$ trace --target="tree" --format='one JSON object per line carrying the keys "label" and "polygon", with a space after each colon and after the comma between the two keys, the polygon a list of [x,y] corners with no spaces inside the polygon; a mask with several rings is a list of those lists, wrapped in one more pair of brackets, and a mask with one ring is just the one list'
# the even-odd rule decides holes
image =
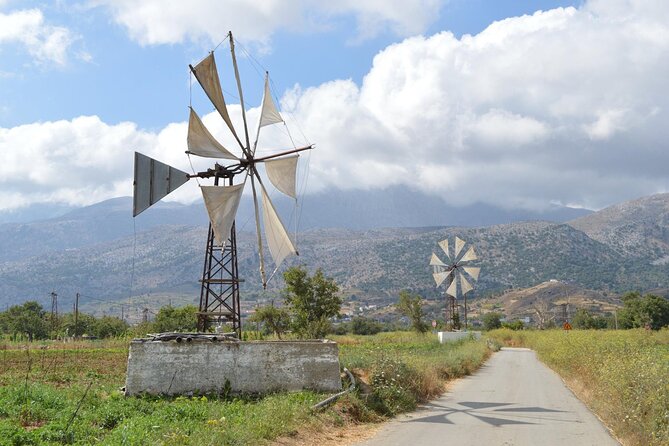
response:
{"label": "tree", "polygon": [[669,326],[669,301],[662,297],[650,294],[642,297],[639,292],[630,292],[625,294],[622,298],[624,306],[618,314],[619,325],[623,328],[631,328],[648,327],[657,330],[665,326]]}
{"label": "tree", "polygon": [[422,306],[422,298],[418,295],[413,295],[409,292],[405,290],[401,290],[399,296],[399,302],[397,306],[398,310],[411,321],[411,325],[414,330],[419,333],[426,333],[428,330],[428,325],[423,320],[424,314]]}
{"label": "tree", "polygon": [[47,324],[45,320],[45,313],[41,305],[35,301],[28,301],[23,304],[10,307],[7,312],[7,318],[10,331],[14,334],[26,334],[30,342],[36,339],[42,339],[47,337]]}
{"label": "tree", "polygon": [[592,315],[586,309],[582,309],[582,308],[577,310],[572,319],[571,325],[576,329],[590,329],[594,327],[594,320]]}
{"label": "tree", "polygon": [[109,316],[104,316],[96,320],[94,324],[93,334],[99,338],[117,337],[126,333],[130,326],[124,321],[117,317]]}
{"label": "tree", "polygon": [[482,321],[484,330],[491,330],[499,328],[502,326],[501,321],[501,314],[497,312],[490,312],[482,315]]}
{"label": "tree", "polygon": [[160,308],[153,323],[153,330],[157,332],[191,332],[197,330],[197,313],[198,309],[193,305],[187,305],[183,307],[177,308],[168,305]]}
{"label": "tree", "polygon": [[325,277],[320,268],[310,277],[305,267],[294,267],[283,272],[285,287],[283,291],[284,301],[292,316],[292,327],[300,338],[319,338],[324,337],[330,326],[329,318],[338,316],[342,302],[341,298],[337,295],[339,288],[333,279]]}
{"label": "tree", "polygon": [[371,335],[376,334],[382,331],[382,325],[377,321],[369,318],[363,317],[355,317],[351,322],[351,330],[353,334],[360,335]]}
{"label": "tree", "polygon": [[282,334],[289,328],[290,322],[290,313],[284,308],[278,308],[274,306],[273,301],[272,304],[262,307],[257,308],[254,314],[249,318],[249,322],[262,323],[266,330],[273,333],[280,339]]}

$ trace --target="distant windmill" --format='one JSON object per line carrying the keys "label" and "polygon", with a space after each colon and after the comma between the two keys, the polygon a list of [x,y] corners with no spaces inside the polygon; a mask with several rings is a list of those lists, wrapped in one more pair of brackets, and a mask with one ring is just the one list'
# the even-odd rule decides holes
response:
{"label": "distant windmill", "polygon": [[457,309],[456,302],[459,288],[461,296],[464,297],[465,325],[467,329],[467,309],[466,294],[473,289],[473,284],[478,278],[480,271],[480,267],[470,265],[470,263],[478,259],[474,248],[471,244],[465,252],[463,249],[467,243],[458,237],[455,237],[454,249],[451,256],[448,238],[438,242],[447,259],[445,263],[433,252],[429,263],[433,270],[433,277],[438,287],[447,282],[446,296],[448,300],[447,309],[450,313],[450,320],[454,322]]}
{"label": "distant windmill", "polygon": [[[213,137],[191,106],[187,138],[188,155],[229,160],[227,166],[216,163],[212,168],[191,175],[136,152],[135,157],[133,217],[137,215],[185,183],[191,178],[214,178],[213,185],[200,186],[210,220],[201,285],[200,301],[198,315],[198,331],[205,331],[215,322],[230,323],[234,332],[241,333],[241,322],[239,300],[239,282],[236,243],[235,218],[245,184],[250,180],[253,196],[261,281],[264,287],[286,257],[298,254],[295,245],[285,228],[266,190],[258,170],[259,165],[264,164],[268,179],[278,190],[296,199],[296,171],[299,152],[313,148],[311,145],[261,157],[255,155],[262,126],[284,122],[270,94],[268,74],[265,75],[265,85],[260,114],[254,141],[251,145],[241,84],[236,60],[233,36],[228,34],[244,129],[243,140],[239,137],[228,112],[221,88],[213,51],[195,66],[188,67],[225,123],[241,150],[241,156],[236,156]],[[265,240],[276,267],[268,279],[265,269],[261,220],[265,230]]]}

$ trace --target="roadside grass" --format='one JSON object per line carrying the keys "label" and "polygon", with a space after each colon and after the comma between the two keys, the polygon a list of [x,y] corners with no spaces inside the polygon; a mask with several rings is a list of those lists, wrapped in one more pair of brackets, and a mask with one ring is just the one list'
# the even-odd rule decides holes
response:
{"label": "roadside grass", "polygon": [[443,391],[445,380],[473,372],[488,356],[490,352],[482,341],[468,341],[442,346],[433,337],[400,332],[366,336],[349,336],[333,337],[339,342],[341,365],[354,371],[362,389],[344,397],[330,410],[314,413],[310,407],[327,396],[311,392],[279,393],[258,398],[253,396],[197,395],[190,397],[125,397],[120,389],[125,383],[128,340],[80,342],[72,344],[54,342],[35,344],[0,344],[0,445],[106,444],[111,445],[250,445],[267,444],[278,438],[292,437],[304,431],[316,432],[324,426],[338,428],[354,423],[374,421],[408,410]]}
{"label": "roadside grass", "polygon": [[669,445],[669,329],[659,331],[633,330],[620,331],[582,330],[513,331],[502,329],[489,332],[490,338],[505,345],[530,347],[535,350],[541,360],[563,377],[572,390],[595,411],[625,445]]}

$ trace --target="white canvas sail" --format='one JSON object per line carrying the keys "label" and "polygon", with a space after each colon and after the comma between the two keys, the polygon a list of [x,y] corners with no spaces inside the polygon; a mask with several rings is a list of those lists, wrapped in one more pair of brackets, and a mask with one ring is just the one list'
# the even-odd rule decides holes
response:
{"label": "white canvas sail", "polygon": [[457,298],[457,281],[455,277],[454,278],[453,280],[446,291],[447,294],[456,298]]}
{"label": "white canvas sail", "polygon": [[478,259],[473,246],[471,246],[467,251],[463,257],[461,258],[460,262],[464,262],[476,260]]}
{"label": "white canvas sail", "polygon": [[204,125],[200,118],[194,110],[190,107],[190,113],[187,140],[187,145],[190,153],[203,157],[214,158],[239,159],[230,152],[215,139]]}
{"label": "white canvas sail", "polygon": [[478,280],[479,275],[481,268],[479,267],[464,266],[463,269],[473,280]]}
{"label": "white canvas sail", "polygon": [[192,69],[196,78],[207,95],[237,140],[242,144],[237,135],[229,115],[222,92],[213,52],[212,51],[209,55],[194,67]]}
{"label": "white canvas sail", "polygon": [[293,198],[297,198],[296,193],[296,173],[299,154],[287,157],[272,159],[265,161],[266,171],[269,179],[278,190]]}
{"label": "white canvas sail", "polygon": [[460,253],[465,244],[465,241],[456,236],[455,245],[455,249],[454,256],[457,260],[457,257]]}
{"label": "white canvas sail", "polygon": [[429,264],[432,266],[447,266],[436,256],[433,252]]}
{"label": "white canvas sail", "polygon": [[221,246],[225,245],[229,237],[243,190],[244,183],[230,186],[200,186],[212,226],[217,244]]}
{"label": "white canvas sail", "polygon": [[448,258],[450,259],[449,246],[448,239],[444,239],[438,243]]}
{"label": "white canvas sail", "polygon": [[266,75],[265,80],[264,96],[263,94],[261,113],[259,124],[259,128],[264,126],[273,124],[283,122],[283,120],[276,106],[272,97],[269,85],[269,79]]}
{"label": "white canvas sail", "polygon": [[262,207],[263,218],[265,229],[265,233],[269,250],[277,268],[278,268],[287,256],[291,255],[296,255],[297,251],[266,192],[265,188],[261,183]]}
{"label": "white canvas sail", "polygon": [[433,277],[435,281],[437,287],[439,287],[446,279],[449,275],[451,271],[442,271],[444,272],[433,273]]}
{"label": "white canvas sail", "polygon": [[473,289],[473,287],[467,279],[461,274],[459,274],[460,283],[461,289],[461,291],[463,295],[467,293]]}

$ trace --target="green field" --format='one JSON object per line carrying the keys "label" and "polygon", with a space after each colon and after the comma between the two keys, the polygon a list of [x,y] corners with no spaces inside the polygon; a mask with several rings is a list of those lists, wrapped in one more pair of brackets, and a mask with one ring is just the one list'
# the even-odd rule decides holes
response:
{"label": "green field", "polygon": [[651,446],[669,445],[669,330],[653,331],[640,329],[621,331],[586,330],[513,331],[509,330],[497,330],[489,333],[490,337],[505,345],[524,346],[534,349],[542,361],[559,373],[576,394],[591,407],[626,445]]}
{"label": "green field", "polygon": [[310,392],[271,395],[261,398],[210,395],[170,398],[149,397],[126,398],[119,389],[124,385],[128,340],[67,343],[50,342],[27,344],[0,343],[0,445],[78,444],[251,445],[261,444],[319,426],[344,427],[349,423],[377,420],[415,407],[416,403],[442,392],[447,379],[471,373],[488,357],[489,351],[484,343],[472,341],[442,346],[431,336],[421,336],[409,333],[383,333],[375,336],[352,336],[334,337],[340,344],[341,367],[347,367],[356,373],[362,389],[340,400],[335,407],[319,413],[312,412],[310,407],[327,396]]}

